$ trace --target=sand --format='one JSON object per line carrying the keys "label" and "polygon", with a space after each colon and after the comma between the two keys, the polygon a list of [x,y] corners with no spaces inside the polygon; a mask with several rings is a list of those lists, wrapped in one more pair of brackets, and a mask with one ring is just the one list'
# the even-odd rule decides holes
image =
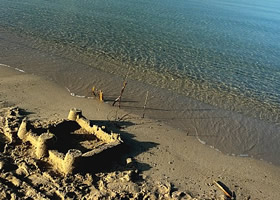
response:
{"label": "sand", "polygon": [[[223,193],[212,181],[220,181],[228,187],[230,191],[235,193],[235,199],[280,199],[280,168],[271,164],[250,158],[229,156],[200,143],[195,137],[191,137],[183,132],[159,122],[131,114],[105,103],[100,102],[96,99],[80,98],[71,96],[67,90],[37,76],[29,74],[1,65],[0,70],[0,99],[1,117],[5,115],[5,109],[15,106],[21,109],[21,115],[26,115],[31,120],[53,121],[67,118],[70,109],[74,107],[81,109],[87,118],[100,126],[104,126],[116,133],[120,134],[125,146],[121,151],[121,156],[103,171],[77,173],[68,176],[64,176],[51,167],[47,168],[40,166],[40,162],[28,153],[29,146],[24,143],[5,145],[7,141],[2,134],[1,139],[1,146],[0,193],[2,199],[11,198],[23,199],[29,197],[33,199],[61,199],[65,198],[88,199],[115,199],[128,198],[143,199],[145,195],[151,199],[172,199],[190,199],[194,198],[201,199],[218,199],[224,197]],[[126,159],[133,162],[133,166],[127,166]]]}

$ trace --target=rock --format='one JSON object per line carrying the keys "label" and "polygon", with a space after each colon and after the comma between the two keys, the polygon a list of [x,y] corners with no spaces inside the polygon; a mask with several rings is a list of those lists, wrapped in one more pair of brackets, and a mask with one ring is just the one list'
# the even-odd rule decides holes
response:
{"label": "rock", "polygon": [[126,160],[126,164],[129,164],[133,162],[132,158],[127,158]]}

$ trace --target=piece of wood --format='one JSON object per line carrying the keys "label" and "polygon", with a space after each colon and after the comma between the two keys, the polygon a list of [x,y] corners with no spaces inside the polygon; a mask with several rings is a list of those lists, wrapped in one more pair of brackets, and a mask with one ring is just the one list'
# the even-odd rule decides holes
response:
{"label": "piece of wood", "polygon": [[215,180],[214,182],[219,189],[223,191],[225,195],[229,198],[233,198],[232,197],[231,193],[230,195],[229,192],[223,187],[223,183],[222,185],[219,181],[216,182]]}
{"label": "piece of wood", "polygon": [[121,99],[127,84],[127,83],[126,79],[123,84],[123,86],[121,90],[120,94],[114,101],[112,105],[113,107],[117,101],[119,105],[119,109],[120,108],[121,104]]}
{"label": "piece of wood", "polygon": [[103,96],[103,91],[101,90],[99,90],[99,99],[102,103],[104,101]]}

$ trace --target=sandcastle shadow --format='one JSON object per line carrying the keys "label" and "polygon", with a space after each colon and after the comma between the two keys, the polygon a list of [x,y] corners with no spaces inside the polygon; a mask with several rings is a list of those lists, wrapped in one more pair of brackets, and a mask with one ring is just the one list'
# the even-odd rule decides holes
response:
{"label": "sandcastle shadow", "polygon": [[19,108],[19,111],[22,116],[28,116],[32,114],[36,114],[33,112],[31,112],[21,108]]}
{"label": "sandcastle shadow", "polygon": [[[65,121],[57,125],[49,128],[49,131],[55,135],[57,140],[56,141],[55,147],[58,151],[66,154],[69,149],[77,149],[84,153],[97,146],[100,142],[96,136],[92,134],[90,134],[85,131],[81,131],[81,128],[77,122],[73,121]],[[85,144],[90,142],[95,144],[95,146],[87,144]]]}
{"label": "sandcastle shadow", "polygon": [[[120,145],[102,153],[92,158],[90,163],[94,166],[98,165],[98,169],[102,169],[102,172],[110,172],[118,170],[119,171],[124,171],[129,169],[134,168],[141,171],[145,171],[151,169],[150,164],[138,162],[134,160],[132,164],[126,165],[126,158],[133,158],[140,154],[150,150],[150,149],[154,148],[160,144],[152,142],[144,142],[138,141],[134,139],[134,135],[125,131],[124,132],[124,128],[136,125],[132,122],[128,121],[120,121],[98,120],[90,120],[90,124],[94,124],[101,127],[105,127],[105,132],[113,132],[119,134],[124,142]],[[91,168],[84,168],[93,172],[97,169]]]}

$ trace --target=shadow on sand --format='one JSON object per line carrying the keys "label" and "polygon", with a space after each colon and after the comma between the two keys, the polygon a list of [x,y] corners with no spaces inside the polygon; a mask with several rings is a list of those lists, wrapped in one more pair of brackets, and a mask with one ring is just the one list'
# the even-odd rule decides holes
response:
{"label": "shadow on sand", "polygon": [[[158,143],[150,142],[141,142],[134,139],[134,135],[123,130],[124,128],[135,125],[135,124],[129,121],[119,121],[97,120],[91,120],[90,123],[96,125],[100,127],[105,125],[105,131],[109,133],[112,132],[120,134],[122,141],[123,139],[123,144],[109,150],[95,157],[91,162],[94,166],[97,163],[99,163],[98,169],[102,169],[102,172],[109,172],[117,170],[121,171],[129,169],[131,166],[126,165],[126,158],[132,158],[157,146],[158,146]],[[144,171],[148,170],[152,167],[145,163],[141,163],[134,160],[133,163],[133,167],[139,169],[137,170]],[[109,157],[110,159],[105,160]]]}

